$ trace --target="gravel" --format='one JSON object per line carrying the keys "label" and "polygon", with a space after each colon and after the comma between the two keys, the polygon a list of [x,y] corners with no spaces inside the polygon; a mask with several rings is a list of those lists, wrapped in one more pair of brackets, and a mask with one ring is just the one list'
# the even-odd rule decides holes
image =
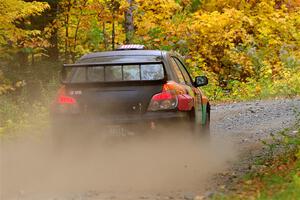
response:
{"label": "gravel", "polygon": [[292,126],[295,121],[295,112],[296,110],[300,111],[300,99],[298,98],[296,99],[284,99],[263,101],[245,102],[229,104],[222,104],[213,106],[212,111],[212,129],[212,134],[216,136],[237,137],[243,142],[253,142],[253,140],[268,138],[270,135],[275,133],[285,128]]}

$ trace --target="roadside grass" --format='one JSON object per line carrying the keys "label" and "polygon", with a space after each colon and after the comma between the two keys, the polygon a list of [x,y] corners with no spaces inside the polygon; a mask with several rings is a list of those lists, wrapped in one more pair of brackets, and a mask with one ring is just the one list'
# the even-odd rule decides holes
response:
{"label": "roadside grass", "polygon": [[262,200],[273,199],[284,200],[289,199],[294,200],[300,199],[300,161],[298,157],[294,157],[296,152],[290,152],[290,154],[280,157],[275,158],[267,164],[265,169],[244,178],[237,186],[242,189],[228,199],[253,199]]}
{"label": "roadside grass", "polygon": [[[0,109],[1,119],[0,136],[12,137],[16,135],[19,131],[25,131],[31,128],[43,126],[46,118],[47,118],[47,111],[45,105],[39,102],[34,102],[32,105],[19,99],[12,100],[13,97],[9,96],[8,98],[7,96],[0,99],[0,103],[1,109]],[[24,106],[19,106],[21,104]]]}
{"label": "roadside grass", "polygon": [[238,183],[231,188],[232,191],[227,194],[217,194],[211,199],[218,200],[240,199],[267,200],[271,199],[278,200],[300,200],[300,112],[298,111],[296,124],[293,128],[287,129],[279,133],[280,137],[273,136],[271,142],[262,142],[267,146],[268,151],[265,157],[256,160],[253,165],[258,167],[255,170],[244,175]]}
{"label": "roadside grass", "polygon": [[40,85],[38,92],[38,95],[33,95],[30,88],[26,86],[16,92],[0,96],[0,139],[12,139],[25,133],[30,133],[31,136],[35,136],[42,133],[41,129],[42,130],[48,126],[49,111],[49,107],[54,96],[56,91],[57,83],[54,81],[44,85]]}

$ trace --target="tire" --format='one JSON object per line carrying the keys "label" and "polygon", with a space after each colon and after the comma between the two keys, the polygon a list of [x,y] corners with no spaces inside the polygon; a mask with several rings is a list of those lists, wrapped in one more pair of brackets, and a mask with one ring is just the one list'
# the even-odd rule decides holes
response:
{"label": "tire", "polygon": [[203,133],[201,133],[203,137],[209,138],[210,136],[210,112],[206,112],[206,120],[205,124],[201,126],[201,132]]}
{"label": "tire", "polygon": [[191,132],[194,137],[201,138],[209,138],[210,136],[210,114],[209,109],[206,113],[205,124],[200,123],[196,121],[195,116],[195,111],[193,110],[190,115],[191,116],[189,122],[190,120],[190,126]]}

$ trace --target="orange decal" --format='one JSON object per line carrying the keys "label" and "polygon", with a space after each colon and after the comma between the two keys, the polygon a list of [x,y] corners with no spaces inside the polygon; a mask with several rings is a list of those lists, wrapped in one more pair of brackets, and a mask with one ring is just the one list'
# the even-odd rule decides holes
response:
{"label": "orange decal", "polygon": [[208,98],[206,96],[202,96],[202,104],[207,104],[208,102]]}

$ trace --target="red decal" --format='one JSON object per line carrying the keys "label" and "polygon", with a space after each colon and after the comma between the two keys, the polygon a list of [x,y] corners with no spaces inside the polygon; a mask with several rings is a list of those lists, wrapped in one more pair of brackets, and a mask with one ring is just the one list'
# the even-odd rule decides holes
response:
{"label": "red decal", "polygon": [[193,103],[193,98],[190,96],[186,94],[180,94],[182,95],[178,95],[178,110],[183,111],[188,111],[192,109],[193,105],[194,101]]}

